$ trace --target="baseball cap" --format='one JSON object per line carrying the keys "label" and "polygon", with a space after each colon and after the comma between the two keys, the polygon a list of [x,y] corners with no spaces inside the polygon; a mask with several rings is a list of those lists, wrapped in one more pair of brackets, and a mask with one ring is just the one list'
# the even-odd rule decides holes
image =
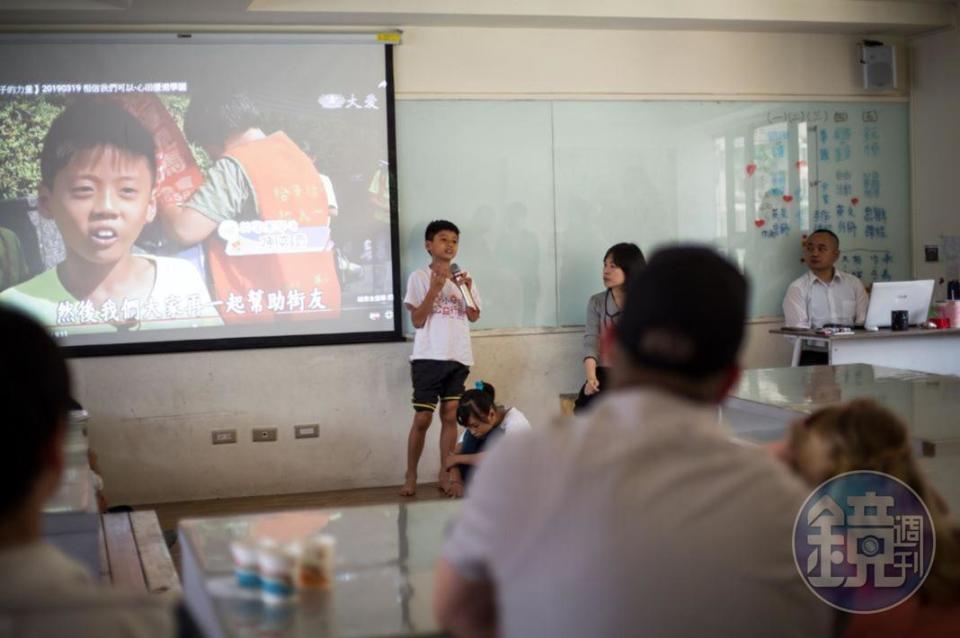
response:
{"label": "baseball cap", "polygon": [[734,364],[743,338],[749,285],[743,274],[730,262],[708,246],[682,245],[662,249],[654,253],[644,269],[628,285],[626,303],[617,328],[617,340],[634,363],[646,368],[672,372],[694,377],[702,377],[722,370]]}

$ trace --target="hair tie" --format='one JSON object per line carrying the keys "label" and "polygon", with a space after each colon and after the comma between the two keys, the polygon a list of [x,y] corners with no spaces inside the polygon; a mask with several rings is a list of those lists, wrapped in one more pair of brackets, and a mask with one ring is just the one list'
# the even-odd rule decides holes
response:
{"label": "hair tie", "polygon": [[479,380],[475,382],[474,386],[476,390],[478,390],[482,391],[484,388],[484,382],[481,380]]}

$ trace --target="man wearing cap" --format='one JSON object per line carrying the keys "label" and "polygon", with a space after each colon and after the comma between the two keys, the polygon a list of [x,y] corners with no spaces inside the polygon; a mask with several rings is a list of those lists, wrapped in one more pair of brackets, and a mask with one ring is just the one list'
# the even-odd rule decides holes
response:
{"label": "man wearing cap", "polygon": [[446,542],[437,571],[434,606],[441,625],[455,635],[552,636],[822,636],[830,633],[830,610],[808,591],[793,562],[792,527],[807,490],[786,469],[759,449],[737,444],[717,421],[718,405],[738,378],[737,356],[743,335],[748,292],[746,281],[737,269],[709,248],[677,247],[658,252],[629,287],[626,304],[612,348],[612,391],[587,414],[502,442],[479,469],[472,490]]}

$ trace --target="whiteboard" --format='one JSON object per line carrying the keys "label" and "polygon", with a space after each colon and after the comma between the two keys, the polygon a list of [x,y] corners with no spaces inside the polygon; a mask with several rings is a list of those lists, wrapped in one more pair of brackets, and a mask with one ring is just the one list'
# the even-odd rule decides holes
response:
{"label": "whiteboard", "polygon": [[869,282],[908,278],[910,265],[908,111],[906,103],[824,103],[560,101],[400,101],[397,106],[397,129],[402,271],[405,275],[428,262],[421,235],[428,220],[443,216],[461,226],[460,265],[473,273],[484,296],[483,328],[546,327],[583,324],[587,297],[601,289],[601,262],[607,247],[620,241],[635,241],[648,256],[656,246],[680,241],[708,243],[729,256],[748,274],[752,286],[751,317],[779,316],[785,287],[805,270],[800,260],[802,236],[815,228],[830,228],[841,237],[841,268]]}

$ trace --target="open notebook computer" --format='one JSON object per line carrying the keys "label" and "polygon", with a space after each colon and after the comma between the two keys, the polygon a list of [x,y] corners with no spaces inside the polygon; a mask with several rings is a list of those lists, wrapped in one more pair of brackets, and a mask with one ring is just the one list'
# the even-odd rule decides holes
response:
{"label": "open notebook computer", "polygon": [[922,280],[887,282],[875,282],[872,288],[865,323],[866,328],[882,328],[891,326],[891,311],[902,310],[909,311],[909,325],[918,325],[927,321],[931,301],[934,287],[934,279]]}

